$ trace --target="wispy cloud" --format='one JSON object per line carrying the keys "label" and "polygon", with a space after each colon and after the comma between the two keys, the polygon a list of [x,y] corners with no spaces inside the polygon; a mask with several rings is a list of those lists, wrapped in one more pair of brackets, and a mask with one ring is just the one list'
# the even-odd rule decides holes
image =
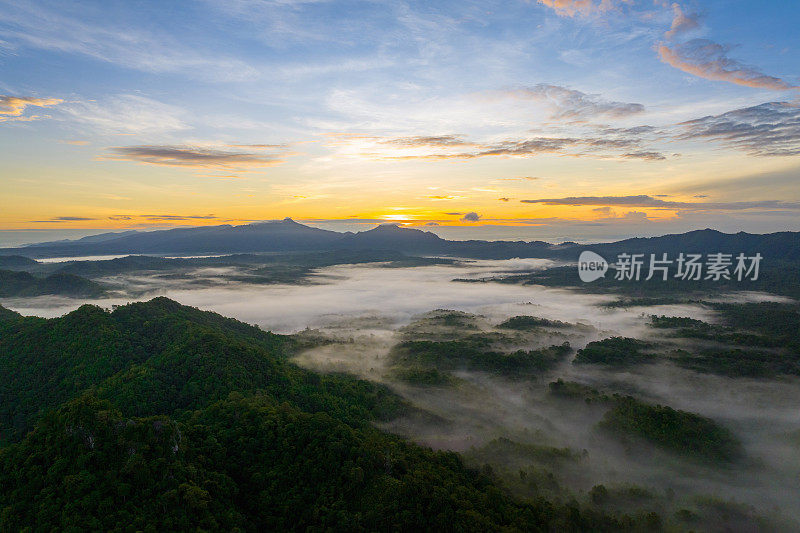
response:
{"label": "wispy cloud", "polygon": [[693,202],[667,201],[647,195],[633,195],[629,196],[600,196],[529,199],[519,200],[523,203],[534,203],[548,205],[591,206],[612,206],[645,207],[667,209],[712,211],[735,211],[753,209],[800,210],[800,202],[788,202],[776,200],[729,202]]}
{"label": "wispy cloud", "polygon": [[406,147],[440,147],[463,146],[473,146],[473,143],[467,142],[463,139],[464,135],[442,135],[438,136],[414,136],[393,138],[381,141],[383,144],[387,144]]}
{"label": "wispy cloud", "polygon": [[672,39],[684,34],[700,28],[699,17],[695,14],[687,14],[678,3],[672,3],[673,15],[673,19],[670,29],[663,35],[668,39]]}
{"label": "wispy cloud", "polygon": [[759,156],[791,156],[800,154],[800,105],[786,102],[769,102],[755,106],[733,110],[719,115],[708,116],[682,123],[684,131],[680,138],[689,139],[703,138],[721,141],[728,146]]}
{"label": "wispy cloud", "polygon": [[650,161],[657,161],[664,160],[667,158],[659,152],[651,151],[639,151],[635,152],[631,152],[625,153],[619,156],[626,159],[636,159]]}
{"label": "wispy cloud", "polygon": [[473,150],[430,151],[426,153],[396,154],[374,154],[370,156],[388,160],[466,160],[489,157],[517,157],[526,158],[546,154],[554,154],[581,157],[599,157],[603,158],[640,159],[652,161],[666,159],[663,155],[655,151],[633,150],[639,147],[640,139],[632,137],[626,138],[572,137],[530,137],[532,138],[514,139],[488,143],[465,143],[457,145],[441,145],[442,148],[469,146]]}
{"label": "wispy cloud", "polygon": [[36,220],[30,221],[37,223],[58,223],[82,221],[88,221],[99,220],[95,218],[72,216],[60,216],[58,217],[54,217],[50,219],[44,220]]}
{"label": "wispy cloud", "polygon": [[501,178],[497,178],[497,181],[535,181],[540,179],[542,178],[530,176],[517,176],[519,177]]}
{"label": "wispy cloud", "polygon": [[[663,33],[664,41],[655,44],[660,61],[689,74],[715,81],[723,81],[754,88],[777,90],[799,89],[799,87],[779,77],[768,75],[755,66],[748,65],[728,56],[732,47],[706,39],[695,38],[679,44],[678,40],[701,30],[700,16],[696,13],[689,13],[677,2],[669,4],[665,1],[655,1],[656,5],[672,9],[672,18],[670,28]],[[607,12],[620,5],[634,3],[629,1],[604,0],[597,2],[590,0],[537,0],[542,4],[549,6],[562,16],[586,15]]]}
{"label": "wispy cloud", "polygon": [[662,43],[657,48],[661,60],[666,63],[687,73],[703,78],[715,81],[724,81],[748,87],[765,89],[780,90],[797,89],[798,87],[780,78],[764,74],[757,68],[745,65],[737,60],[728,57],[730,47],[705,39],[693,39],[688,42],[671,47]]}
{"label": "wispy cloud", "polygon": [[104,133],[147,134],[159,134],[191,129],[183,120],[186,114],[181,108],[160,102],[140,95],[130,94],[121,94],[98,101],[75,102],[64,105],[62,109],[72,120],[88,125],[97,130]]}
{"label": "wispy cloud", "polygon": [[[688,121],[658,126],[644,125],[617,127],[597,123],[545,124],[535,131],[545,135],[514,137],[512,132],[506,140],[494,135],[487,139],[473,140],[465,135],[447,134],[404,136],[381,136],[363,133],[329,133],[327,145],[336,147],[343,157],[386,161],[467,161],[485,158],[530,158],[546,155],[585,157],[623,161],[658,162],[680,157],[675,147],[666,153],[665,145],[700,139],[720,141],[730,148],[761,156],[797,155],[800,151],[800,104],[785,102],[772,102]],[[563,116],[590,116],[597,113],[615,115],[637,114],[637,104],[597,100],[580,92],[556,87],[556,94],[561,94],[574,105],[563,104],[559,113]],[[529,89],[536,98],[547,94],[555,86],[538,86],[537,90]],[[492,181],[530,180],[534,177],[497,178]],[[698,148],[694,143],[689,150]]]}
{"label": "wispy cloud", "polygon": [[108,220],[117,221],[132,221],[138,223],[183,221],[204,220],[222,220],[214,214],[192,215],[164,214],[119,214],[106,217]]}
{"label": "wispy cloud", "polygon": [[156,34],[140,28],[114,26],[110,20],[92,20],[89,9],[79,10],[87,16],[79,18],[68,13],[68,9],[59,9],[58,3],[47,6],[38,2],[4,3],[0,7],[0,36],[14,45],[82,55],[106,62],[146,72],[180,72],[198,78],[210,79],[216,81],[236,81],[255,77],[258,73],[252,66],[234,57],[224,57],[192,48],[167,32]]}
{"label": "wispy cloud", "polygon": [[287,147],[287,144],[227,144],[226,147],[237,148],[245,148],[252,149],[269,150],[282,149]]}
{"label": "wispy cloud", "polygon": [[593,117],[602,116],[612,118],[620,118],[644,112],[643,104],[611,101],[606,100],[597,95],[592,95],[576,90],[556,85],[546,84],[538,84],[531,87],[524,87],[509,89],[503,92],[511,97],[536,101],[548,104],[553,110],[552,118],[558,119],[581,120],[586,120]]}
{"label": "wispy cloud", "polygon": [[666,42],[657,43],[657,50],[661,61],[687,73],[709,80],[730,82],[738,85],[755,88],[777,90],[797,89],[798,87],[778,77],[767,75],[756,67],[745,64],[728,56],[732,47],[706,39],[692,39],[680,44],[673,44],[681,37],[700,29],[699,15],[685,12],[682,6],[677,3],[672,3],[673,16],[670,29],[663,34]]}
{"label": "wispy cloud", "polygon": [[178,215],[170,214],[152,215],[144,214],[137,217],[151,221],[175,221],[198,220],[212,220],[220,218],[212,214],[204,215]]}
{"label": "wispy cloud", "polygon": [[598,1],[590,0],[538,0],[538,2],[553,9],[558,15],[572,17],[578,15],[588,15],[597,12],[607,11],[616,7],[622,3],[630,3],[629,0],[602,0]]}
{"label": "wispy cloud", "polygon": [[139,146],[123,146],[110,148],[111,153],[105,157],[112,160],[130,161],[154,165],[202,169],[219,169],[245,171],[275,166],[283,162],[279,157],[249,152],[233,152],[201,147],[179,146],[143,145]]}
{"label": "wispy cloud", "polygon": [[44,107],[58,105],[64,101],[60,99],[52,98],[22,97],[6,95],[0,95],[0,122],[9,121],[31,121],[40,117],[34,116],[23,116],[27,107]]}

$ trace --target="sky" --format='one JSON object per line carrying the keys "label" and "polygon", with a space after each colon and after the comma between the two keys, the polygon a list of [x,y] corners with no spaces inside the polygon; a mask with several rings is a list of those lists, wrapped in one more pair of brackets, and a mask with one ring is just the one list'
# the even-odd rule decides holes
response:
{"label": "sky", "polygon": [[240,223],[287,218],[328,229],[363,230],[388,221],[433,231],[446,238],[597,240],[679,232],[702,228],[761,233],[800,229],[800,4],[794,2],[617,0],[394,1],[246,0],[48,2],[0,0],[0,245],[110,231]]}

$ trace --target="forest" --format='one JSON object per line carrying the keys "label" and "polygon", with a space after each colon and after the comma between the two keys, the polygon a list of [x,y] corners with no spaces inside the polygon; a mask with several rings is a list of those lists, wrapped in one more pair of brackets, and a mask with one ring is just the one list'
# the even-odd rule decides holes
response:
{"label": "forest", "polygon": [[402,530],[495,530],[522,531],[633,530],[655,522],[653,516],[614,515],[576,502],[557,503],[541,499],[518,500],[488,471],[468,469],[458,454],[431,450],[375,428],[373,421],[395,417],[408,406],[385,387],[344,375],[319,375],[288,362],[295,341],[221,316],[158,298],[106,311],[87,305],[57,320],[25,317],[4,309],[0,314],[0,380],[2,448],[0,452],[0,527],[4,530],[155,530],[182,529],[263,531],[271,529]]}
{"label": "forest", "polygon": [[[333,530],[682,531],[740,527],[752,530],[792,530],[798,514],[790,503],[797,453],[796,376],[800,375],[800,309],[795,301],[763,292],[754,300],[707,291],[630,291],[613,287],[577,289],[536,283],[535,276],[550,276],[546,263],[517,261],[488,262],[353,250],[320,253],[250,254],[189,258],[134,257],[46,262],[5,255],[0,266],[14,270],[9,278],[32,285],[4,299],[0,312],[0,530],[46,530]],[[48,278],[85,280],[84,287],[101,287],[91,306],[78,294],[46,298]],[[197,308],[163,297],[129,303],[166,293]],[[220,309],[239,320],[199,309]],[[458,279],[477,281],[467,289]]]}

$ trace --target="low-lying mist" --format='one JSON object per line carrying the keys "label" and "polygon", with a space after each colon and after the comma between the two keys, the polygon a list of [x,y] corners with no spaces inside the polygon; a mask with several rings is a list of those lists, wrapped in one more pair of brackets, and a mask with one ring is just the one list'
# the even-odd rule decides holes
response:
{"label": "low-lying mist", "polygon": [[[640,329],[638,317],[647,309],[606,309],[595,307],[600,303],[613,300],[614,296],[582,294],[578,299],[573,291],[540,287],[490,283],[457,283],[450,280],[490,277],[502,273],[531,270],[551,266],[553,261],[537,259],[516,259],[505,261],[468,261],[454,265],[442,265],[407,268],[385,268],[380,264],[344,265],[322,268],[308,279],[308,283],[259,285],[218,280],[219,275],[231,273],[231,268],[201,268],[170,279],[163,273],[122,275],[96,280],[128,287],[139,293],[138,297],[122,296],[97,299],[80,299],[52,296],[4,299],[2,304],[23,314],[50,317],[60,316],[86,303],[107,307],[164,295],[181,303],[220,313],[278,333],[292,333],[309,327],[318,328],[355,316],[377,316],[398,326],[408,323],[415,316],[437,308],[453,309],[482,314],[499,319],[516,314],[534,314],[571,322],[584,321],[602,329],[633,329],[632,334]],[[710,315],[700,308],[692,307],[694,316],[706,318]],[[675,306],[674,313],[689,312],[682,306]]]}
{"label": "low-lying mist", "polygon": [[[406,416],[385,424],[385,428],[433,447],[461,451],[477,465],[485,461],[497,469],[529,481],[536,471],[549,470],[554,479],[536,484],[534,492],[548,490],[585,499],[593,485],[603,484],[610,488],[636,486],[651,492],[646,504],[670,514],[698,499],[734,501],[754,508],[756,512],[800,521],[800,379],[787,377],[772,379],[733,378],[699,373],[662,361],[616,369],[571,363],[572,355],[554,368],[533,377],[518,379],[477,371],[457,370],[455,386],[417,386],[393,378],[390,369],[392,348],[412,331],[432,338],[440,332],[421,327],[432,310],[445,309],[470,313],[478,332],[497,332],[497,325],[512,316],[534,316],[570,323],[569,327],[523,335],[515,348],[536,349],[566,341],[576,350],[597,339],[619,336],[650,340],[661,334],[648,325],[649,314],[690,317],[712,323],[719,321],[712,308],[694,303],[643,307],[603,307],[617,297],[529,285],[452,282],[454,278],[483,278],[502,273],[534,270],[552,265],[551,261],[530,259],[506,261],[466,261],[453,265],[388,268],[378,264],[336,266],[319,269],[304,284],[214,284],[215,271],[208,269],[165,282],[163,275],[123,276],[112,281],[137,287],[145,300],[161,294],[181,303],[216,312],[279,333],[295,333],[310,329],[330,341],[300,353],[295,359],[301,365],[323,371],[343,371],[386,383],[416,407]],[[566,402],[548,395],[548,383],[560,378],[612,393],[629,394],[652,404],[662,404],[708,417],[731,430],[744,446],[746,458],[737,464],[720,467],[701,465],[639,442],[622,440],[597,429],[607,407],[597,404]],[[5,306],[27,315],[59,316],[87,302],[107,307],[132,301],[124,297],[88,301],[65,298],[43,297],[3,300]],[[520,444],[570,449],[575,453],[543,461],[524,448],[484,448],[503,437]],[[762,294],[713,296],[725,300],[761,301],[772,298]],[[445,337],[459,334],[445,327],[440,333]]]}

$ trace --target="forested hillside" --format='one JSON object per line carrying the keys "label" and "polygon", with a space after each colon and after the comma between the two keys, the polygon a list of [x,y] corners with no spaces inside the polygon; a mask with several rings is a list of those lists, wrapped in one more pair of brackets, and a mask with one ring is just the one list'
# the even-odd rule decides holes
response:
{"label": "forested hillside", "polygon": [[38,277],[26,272],[0,269],[0,297],[29,297],[45,295],[62,295],[74,297],[96,297],[103,294],[103,288],[100,284],[73,274],[63,273],[58,273],[43,277]]}
{"label": "forested hillside", "polygon": [[297,342],[215,314],[182,306],[164,297],[107,311],[87,305],[59,319],[30,318],[0,309],[0,530],[169,530],[182,529],[263,531],[278,529],[393,530],[488,530],[529,531],[612,530],[654,527],[658,517],[614,517],[574,504],[516,500],[487,473],[467,469],[457,454],[432,451],[376,429],[373,422],[400,414],[407,406],[386,388],[344,375],[319,375],[287,362]]}

